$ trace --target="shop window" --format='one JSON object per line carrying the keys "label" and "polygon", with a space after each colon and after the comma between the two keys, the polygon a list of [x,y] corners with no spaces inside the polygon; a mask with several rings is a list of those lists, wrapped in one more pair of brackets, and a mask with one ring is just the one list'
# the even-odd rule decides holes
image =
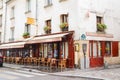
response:
{"label": "shop window", "polygon": [[51,43],[52,44],[48,44],[48,49],[47,54],[48,52],[48,58],[52,58],[53,56],[52,57],[53,53],[53,44]]}
{"label": "shop window", "polygon": [[90,53],[89,55],[91,58],[92,54],[92,51],[93,49],[91,41],[89,44],[90,46],[89,45],[90,49]]}
{"label": "shop window", "polygon": [[44,57],[47,58],[47,44],[44,44]]}
{"label": "shop window", "polygon": [[39,57],[44,57],[43,53],[44,49],[44,48],[43,44],[40,44],[39,53]]}
{"label": "shop window", "polygon": [[101,43],[100,41],[90,41],[89,45],[90,49],[89,52],[90,52],[89,56],[90,54],[90,57],[101,57],[102,56],[102,52],[101,48],[102,50],[101,46],[102,48]]}
{"label": "shop window", "polygon": [[98,52],[98,56],[102,56],[102,47],[101,49],[102,45],[101,47],[101,42],[98,41],[98,45],[97,43],[98,47],[97,45],[98,50],[97,48]]}
{"label": "shop window", "polygon": [[111,54],[111,42],[107,41],[106,43],[105,41],[105,54],[106,56],[110,56]]}
{"label": "shop window", "polygon": [[57,43],[54,43],[54,58],[58,58],[57,59],[59,58],[58,51],[59,51]]}
{"label": "shop window", "polygon": [[96,57],[97,55],[97,43],[95,42],[93,42],[93,57]]}

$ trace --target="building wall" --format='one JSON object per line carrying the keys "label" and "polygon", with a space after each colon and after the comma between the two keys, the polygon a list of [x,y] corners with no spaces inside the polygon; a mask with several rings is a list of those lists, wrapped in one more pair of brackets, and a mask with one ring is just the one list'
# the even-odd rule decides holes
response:
{"label": "building wall", "polygon": [[[61,32],[59,27],[60,23],[60,15],[63,14],[68,14],[69,18],[68,22],[69,24],[69,31],[74,30],[75,32],[74,37],[75,43],[77,43],[81,46],[79,47],[80,51],[79,52],[75,52],[75,56],[77,53],[78,57],[76,58],[75,59],[75,64],[79,64],[80,62],[81,66],[79,67],[84,67],[81,65],[83,65],[82,61],[84,56],[83,55],[82,48],[82,44],[85,43],[87,44],[87,50],[86,54],[88,63],[87,66],[88,68],[89,66],[89,44],[88,40],[94,40],[113,41],[119,41],[120,39],[120,35],[119,31],[120,27],[120,16],[119,11],[120,13],[119,4],[119,0],[114,1],[112,0],[99,0],[101,1],[95,0],[68,0],[61,2],[58,1],[60,0],[52,0],[53,5],[45,8],[45,4],[44,0],[38,0],[37,11],[37,16],[36,13],[36,0],[31,0],[32,10],[30,13],[26,14],[25,13],[25,0],[16,0],[12,2],[14,3],[7,4],[7,12],[6,19],[8,19],[5,22],[5,15],[3,14],[4,19],[2,20],[4,21],[3,26],[7,28],[3,28],[2,35],[3,39],[2,42],[8,42],[10,37],[10,28],[14,26],[15,28],[15,40],[23,40],[22,35],[24,31],[25,24],[28,16],[29,17],[36,19],[37,17],[37,23],[36,23],[33,25],[31,25],[31,36],[33,36],[37,34],[35,33],[39,33],[36,35],[46,34],[44,32],[45,21],[49,19],[53,20],[52,21],[52,33],[54,33]],[[108,27],[106,30],[106,34],[110,34],[113,35],[113,38],[104,37],[88,36],[87,37],[86,32],[96,33],[96,15],[101,16],[104,18],[104,22]],[[11,20],[10,19],[10,10],[13,5],[15,5],[15,19]],[[118,56],[117,58],[105,57],[104,59],[108,61],[114,61],[111,59],[116,59],[118,62],[119,60]],[[81,35],[84,34],[86,35],[86,41],[82,41],[81,39]],[[4,14],[5,12],[5,5],[4,3],[3,12]],[[38,27],[35,25],[38,24]],[[6,22],[6,26],[4,23]],[[1,14],[1,9],[0,12]],[[5,35],[5,40],[4,38]],[[80,60],[81,62],[78,61]],[[109,1],[109,5],[108,3]],[[116,6],[113,6],[114,5]]]}
{"label": "building wall", "polygon": [[[5,16],[6,16],[6,24],[4,24],[6,27],[5,33],[7,33],[2,35],[5,36],[5,41],[4,38],[2,42],[9,42],[11,32],[10,31],[10,30],[13,26],[15,31],[14,32],[14,39],[15,41],[22,40],[23,40],[23,37],[22,36],[24,32],[25,26],[26,21],[27,23],[27,17],[34,18],[35,20],[35,12],[36,8],[35,4],[36,4],[35,0],[31,0],[31,12],[30,13],[26,13],[26,4],[25,6],[26,2],[25,0],[12,0],[12,1],[7,3],[5,7],[5,5],[4,6],[4,10],[5,8],[6,7],[7,7],[7,15],[5,15],[4,14],[4,18],[5,20]],[[15,14],[13,19],[11,19],[11,7],[12,7],[15,6],[15,13],[13,14]],[[31,25],[31,36],[35,35],[35,27],[34,26],[36,25]],[[4,11],[5,14],[5,10]],[[5,1],[4,3],[5,4]],[[3,30],[4,32],[4,29]]]}
{"label": "building wall", "polygon": [[38,30],[39,34],[44,34],[44,29],[43,29],[45,25],[45,21],[50,19],[52,20],[51,25],[52,23],[52,33],[61,32],[60,29],[59,24],[60,26],[60,15],[63,14],[68,14],[69,17],[68,22],[69,26],[69,30],[74,30],[76,26],[76,18],[78,17],[73,14],[77,13],[77,8],[76,8],[77,6],[73,4],[76,4],[77,2],[77,0],[68,0],[60,2],[58,1],[60,0],[51,0],[53,1],[53,5],[48,7],[44,7],[45,5],[45,4],[44,0],[38,0],[39,5],[38,8],[38,14],[39,12],[38,17],[38,24],[39,28]]}
{"label": "building wall", "polygon": [[[92,0],[93,1],[85,0],[79,0],[78,5],[78,15],[79,13],[78,18],[79,18],[78,21],[79,21],[80,33],[79,32],[76,36],[76,39],[80,39],[79,38],[81,34],[86,34],[84,33],[89,32],[96,33],[96,15],[104,17],[103,18],[103,20],[105,24],[106,24],[108,28],[106,30],[106,34],[112,34],[113,36],[113,38],[107,38],[105,37],[101,39],[101,37],[99,37],[87,36],[87,39],[90,40],[110,40],[114,41],[115,40],[119,41],[120,39],[120,37],[118,36],[120,33],[119,34],[120,18],[120,14],[119,16],[120,9],[118,9],[119,5],[119,1],[117,0],[113,2],[112,0],[108,1],[108,0],[107,1],[101,0],[102,1]],[[117,6],[112,6],[115,5]],[[109,5],[108,3],[109,1]],[[77,30],[76,32],[78,32]]]}

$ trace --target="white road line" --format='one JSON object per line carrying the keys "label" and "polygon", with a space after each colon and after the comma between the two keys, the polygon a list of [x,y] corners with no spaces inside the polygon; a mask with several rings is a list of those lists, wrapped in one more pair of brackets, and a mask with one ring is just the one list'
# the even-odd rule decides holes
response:
{"label": "white road line", "polygon": [[18,78],[18,77],[6,74],[4,74],[0,73],[0,78],[11,80],[19,79]]}
{"label": "white road line", "polygon": [[16,71],[29,74],[41,76],[44,76],[48,74],[35,73],[36,72],[30,72],[18,70],[16,70]]}
{"label": "white road line", "polygon": [[29,75],[21,73],[14,72],[10,72],[6,71],[8,72],[3,72],[5,73],[14,75],[27,77],[33,77],[33,75]]}

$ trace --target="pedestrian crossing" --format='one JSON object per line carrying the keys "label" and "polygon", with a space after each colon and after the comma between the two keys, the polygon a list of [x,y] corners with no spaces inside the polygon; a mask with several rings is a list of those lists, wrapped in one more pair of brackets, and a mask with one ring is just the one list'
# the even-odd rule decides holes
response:
{"label": "pedestrian crossing", "polygon": [[39,73],[26,71],[18,70],[10,70],[6,71],[0,71],[0,80],[18,80],[22,78],[29,78],[37,76],[46,76],[48,74]]}

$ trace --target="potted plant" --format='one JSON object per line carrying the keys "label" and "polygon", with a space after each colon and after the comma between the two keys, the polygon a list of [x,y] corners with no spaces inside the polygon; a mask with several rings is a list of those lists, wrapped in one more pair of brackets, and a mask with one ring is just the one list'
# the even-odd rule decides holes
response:
{"label": "potted plant", "polygon": [[27,32],[23,33],[23,35],[24,38],[29,38],[30,36],[31,35]]}
{"label": "potted plant", "polygon": [[106,25],[101,23],[97,23],[97,31],[102,32],[104,32],[107,27]]}
{"label": "potted plant", "polygon": [[51,27],[47,26],[45,26],[44,29],[45,33],[50,33],[51,31]]}
{"label": "potted plant", "polygon": [[60,26],[61,30],[64,31],[68,31],[68,23],[64,22],[65,23],[61,23]]}

